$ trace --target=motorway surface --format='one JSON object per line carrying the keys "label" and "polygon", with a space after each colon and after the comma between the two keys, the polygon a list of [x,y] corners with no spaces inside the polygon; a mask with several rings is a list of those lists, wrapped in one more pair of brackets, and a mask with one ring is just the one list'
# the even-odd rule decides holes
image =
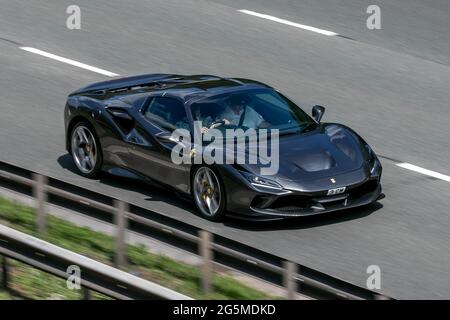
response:
{"label": "motorway surface", "polygon": [[[8,162],[143,206],[159,210],[165,214],[359,285],[366,286],[366,267],[377,264],[381,269],[381,292],[395,298],[449,298],[450,285],[450,102],[450,3],[446,0],[414,0],[376,1],[381,8],[382,30],[367,30],[366,25],[368,1],[346,0],[338,2],[329,0],[270,1],[230,0],[136,0],[131,3],[117,0],[75,1],[81,8],[82,30],[66,29],[66,9],[73,1],[42,0],[12,1],[0,0],[0,160]],[[191,207],[167,193],[146,186],[107,177],[98,181],[84,179],[73,172],[73,165],[64,150],[63,107],[68,93],[91,82],[105,80],[108,76],[23,50],[19,47],[31,47],[122,75],[145,73],[213,74],[257,79],[277,87],[306,109],[317,103],[328,107],[323,121],[340,122],[350,126],[363,136],[382,157],[384,168],[383,185],[387,198],[369,207],[317,217],[274,223],[245,223],[229,219],[223,223],[211,223],[196,216]],[[337,33],[342,36],[330,36],[243,13],[241,8]],[[397,166],[404,162],[417,166],[410,170]]]}

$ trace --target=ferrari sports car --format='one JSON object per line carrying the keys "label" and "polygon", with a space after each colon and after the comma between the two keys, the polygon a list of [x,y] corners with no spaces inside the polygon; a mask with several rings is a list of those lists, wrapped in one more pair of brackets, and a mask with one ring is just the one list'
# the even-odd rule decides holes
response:
{"label": "ferrari sports car", "polygon": [[[71,155],[80,174],[89,178],[96,178],[102,170],[115,175],[130,177],[158,183],[193,201],[200,215],[207,219],[218,221],[226,214],[256,220],[269,220],[320,214],[369,204],[384,197],[380,183],[382,165],[371,147],[353,130],[341,124],[320,122],[325,109],[317,105],[313,107],[311,117],[283,94],[267,85],[253,80],[202,75],[148,74],[95,83],[69,94],[65,109],[66,148]],[[222,163],[173,163],[172,150],[179,143],[171,134],[177,129],[194,130],[195,121],[202,121],[202,134],[212,129],[219,130],[234,129],[277,130],[279,138],[277,147],[279,152],[277,171],[269,175],[262,174],[261,163],[240,163],[229,161]]]}

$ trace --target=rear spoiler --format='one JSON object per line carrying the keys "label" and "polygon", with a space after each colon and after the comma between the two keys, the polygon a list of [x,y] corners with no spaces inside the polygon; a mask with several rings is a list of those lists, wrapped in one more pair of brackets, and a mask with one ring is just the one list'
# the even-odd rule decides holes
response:
{"label": "rear spoiler", "polygon": [[99,82],[95,83],[79,89],[73,92],[68,96],[71,96],[91,92],[106,90],[115,90],[123,88],[131,87],[136,86],[147,85],[156,82],[160,80],[164,80],[181,77],[179,75],[171,74],[146,74],[142,75],[128,77],[125,77],[107,81]]}

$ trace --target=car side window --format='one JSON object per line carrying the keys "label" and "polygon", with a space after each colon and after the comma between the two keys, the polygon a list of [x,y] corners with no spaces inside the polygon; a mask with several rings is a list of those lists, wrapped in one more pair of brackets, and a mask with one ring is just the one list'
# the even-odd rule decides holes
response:
{"label": "car side window", "polygon": [[186,112],[183,104],[179,101],[175,99],[166,97],[154,97],[150,102],[144,114],[147,119],[164,129],[171,132],[175,130],[180,128],[185,129],[189,129],[189,126]]}

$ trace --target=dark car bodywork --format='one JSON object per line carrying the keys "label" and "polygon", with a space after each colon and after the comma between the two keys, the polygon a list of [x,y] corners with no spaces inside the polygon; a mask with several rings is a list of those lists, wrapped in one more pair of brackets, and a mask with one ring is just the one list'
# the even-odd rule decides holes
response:
{"label": "dark car bodywork", "polygon": [[[382,197],[380,179],[382,170],[380,161],[364,140],[348,127],[333,123],[318,123],[314,129],[300,135],[280,136],[280,162],[278,174],[267,178],[282,185],[282,189],[271,189],[255,185],[248,181],[243,173],[256,174],[257,165],[247,165],[219,164],[215,166],[225,186],[227,209],[230,213],[262,220],[311,215],[369,204]],[[200,99],[225,93],[257,89],[273,89],[266,85],[253,80],[224,78],[206,75],[189,76],[162,74],[153,74],[118,79],[97,83],[78,90],[69,95],[65,110],[65,122],[67,149],[70,153],[70,131],[79,120],[88,121],[97,133],[103,156],[103,170],[114,174],[155,181],[187,196],[191,194],[191,176],[193,165],[186,164],[176,165],[171,160],[172,142],[160,138],[167,132],[143,116],[143,111],[152,97],[162,96],[176,99],[183,103],[187,110],[192,103]],[[346,192],[334,195],[329,191],[344,187]],[[188,120],[193,121],[191,113],[187,112]]]}

